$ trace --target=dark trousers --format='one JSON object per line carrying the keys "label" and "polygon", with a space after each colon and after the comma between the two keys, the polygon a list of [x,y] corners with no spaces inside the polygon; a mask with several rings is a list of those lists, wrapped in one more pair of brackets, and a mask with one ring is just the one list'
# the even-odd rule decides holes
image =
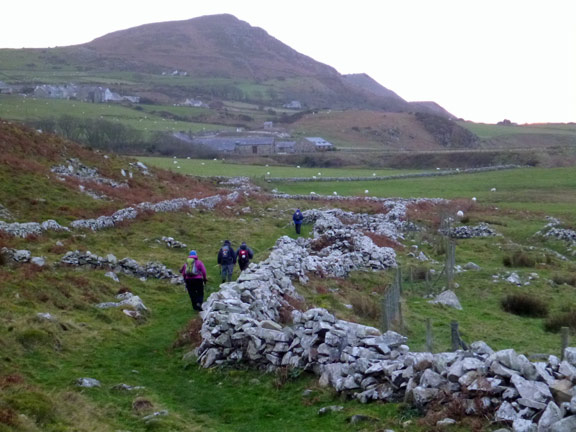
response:
{"label": "dark trousers", "polygon": [[297,234],[300,234],[301,232],[301,223],[295,223],[295,229]]}
{"label": "dark trousers", "polygon": [[203,279],[199,278],[193,279],[186,279],[185,282],[188,293],[191,300],[193,309],[198,311],[202,311],[202,306],[204,295],[204,284]]}

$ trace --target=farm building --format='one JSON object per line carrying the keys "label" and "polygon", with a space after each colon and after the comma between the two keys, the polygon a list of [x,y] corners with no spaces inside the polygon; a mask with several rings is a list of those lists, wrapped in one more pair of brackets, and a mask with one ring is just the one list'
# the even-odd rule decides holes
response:
{"label": "farm building", "polygon": [[333,149],[333,145],[320,138],[316,138],[312,139],[308,138],[295,141],[283,140],[279,140],[275,137],[251,136],[247,135],[239,136],[222,136],[200,137],[183,139],[183,137],[174,135],[176,138],[196,144],[203,145],[219,152],[246,156],[297,153],[308,153]]}
{"label": "farm building", "polygon": [[308,141],[314,145],[315,151],[326,151],[333,150],[334,148],[333,144],[327,141],[320,137],[306,137],[305,136],[304,141]]}

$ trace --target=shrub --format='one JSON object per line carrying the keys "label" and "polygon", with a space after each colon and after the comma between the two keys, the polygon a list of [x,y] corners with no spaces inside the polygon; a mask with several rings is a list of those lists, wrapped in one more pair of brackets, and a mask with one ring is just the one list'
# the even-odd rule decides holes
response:
{"label": "shrub", "polygon": [[18,333],[16,337],[18,341],[24,348],[29,349],[33,349],[39,346],[46,346],[50,345],[53,341],[53,337],[46,332],[42,330],[36,329],[27,329]]}
{"label": "shrub", "polygon": [[570,310],[566,311],[554,316],[550,317],[546,320],[544,324],[544,328],[546,331],[555,333],[559,332],[562,327],[567,327],[574,331],[576,328],[576,308],[571,308]]}
{"label": "shrub", "polygon": [[407,273],[406,276],[407,276],[413,281],[425,281],[427,277],[427,274],[429,274],[429,268],[423,265],[418,265],[416,266],[411,266],[407,269]]}
{"label": "shrub", "polygon": [[511,294],[501,300],[501,306],[504,311],[520,316],[533,317],[546,317],[548,314],[548,305],[541,300],[528,294]]}
{"label": "shrub", "polygon": [[574,286],[576,287],[576,275],[572,274],[569,274],[560,273],[553,275],[552,279],[554,283],[560,285],[565,284],[569,285]]}
{"label": "shrub", "polygon": [[372,320],[376,320],[380,318],[381,308],[379,302],[374,298],[368,295],[364,295],[359,292],[350,298],[350,302],[353,307],[354,313],[361,318],[364,318]]}
{"label": "shrub", "polygon": [[507,267],[536,267],[536,259],[533,255],[529,254],[524,251],[515,251],[512,255],[503,257],[503,265]]}
{"label": "shrub", "polygon": [[16,410],[24,413],[35,420],[38,425],[46,425],[52,423],[56,420],[55,407],[51,399],[45,394],[33,391],[22,392],[12,395],[7,398],[7,402],[10,407]]}

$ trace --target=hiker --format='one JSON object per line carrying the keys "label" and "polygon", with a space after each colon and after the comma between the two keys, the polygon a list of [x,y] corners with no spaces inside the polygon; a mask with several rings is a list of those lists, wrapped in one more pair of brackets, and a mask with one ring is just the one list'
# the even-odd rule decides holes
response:
{"label": "hiker", "polygon": [[217,263],[219,264],[221,269],[222,283],[232,280],[232,276],[236,262],[236,255],[233,249],[229,240],[225,240],[223,244],[218,253]]}
{"label": "hiker", "polygon": [[250,261],[253,257],[253,251],[247,246],[246,242],[242,242],[241,245],[236,252],[236,255],[240,271],[244,271],[250,263]]}
{"label": "hiker", "polygon": [[293,220],[295,227],[296,233],[299,235],[301,232],[301,227],[303,219],[304,218],[302,213],[300,209],[299,208],[294,212],[293,216]]}
{"label": "hiker", "polygon": [[183,275],[186,287],[191,300],[193,309],[201,312],[204,295],[204,288],[207,281],[206,269],[202,261],[199,260],[196,250],[191,250],[186,262],[179,272]]}

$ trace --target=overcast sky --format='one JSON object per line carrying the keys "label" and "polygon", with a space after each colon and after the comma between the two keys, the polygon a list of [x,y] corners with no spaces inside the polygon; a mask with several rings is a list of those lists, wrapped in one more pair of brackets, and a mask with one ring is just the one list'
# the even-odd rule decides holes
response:
{"label": "overcast sky", "polygon": [[7,2],[1,7],[0,48],[46,47],[63,46],[88,42],[107,33],[153,22],[184,20],[204,15],[230,13],[254,26],[261,27],[271,35],[303,54],[334,67],[341,73],[366,73],[381,84],[409,101],[431,100],[436,102],[455,115],[476,122],[495,123],[505,118],[518,123],[553,122],[576,122],[576,0],[289,0],[281,1],[259,0],[165,0],[153,2],[138,0],[101,0],[94,2],[71,0],[19,0]]}

